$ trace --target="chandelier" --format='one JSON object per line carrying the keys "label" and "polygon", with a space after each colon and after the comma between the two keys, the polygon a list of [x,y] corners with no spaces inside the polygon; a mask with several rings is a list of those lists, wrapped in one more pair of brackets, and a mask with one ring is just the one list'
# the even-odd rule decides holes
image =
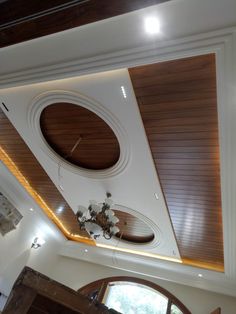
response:
{"label": "chandelier", "polygon": [[113,204],[114,204],[110,193],[105,194],[107,197],[103,203],[98,203],[95,201],[90,201],[90,205],[87,208],[83,206],[78,206],[78,210],[76,214],[77,219],[81,230],[86,230],[91,237],[95,240],[101,236],[108,240],[114,235],[120,231],[116,225],[120,220],[115,216],[115,212],[111,208]]}

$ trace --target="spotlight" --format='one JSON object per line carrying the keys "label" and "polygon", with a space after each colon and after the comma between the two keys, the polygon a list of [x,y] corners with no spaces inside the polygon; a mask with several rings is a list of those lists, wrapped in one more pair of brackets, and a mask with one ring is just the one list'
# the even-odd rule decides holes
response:
{"label": "spotlight", "polygon": [[37,237],[35,237],[32,243],[31,248],[37,249],[42,246],[45,242],[45,240],[41,238]]}

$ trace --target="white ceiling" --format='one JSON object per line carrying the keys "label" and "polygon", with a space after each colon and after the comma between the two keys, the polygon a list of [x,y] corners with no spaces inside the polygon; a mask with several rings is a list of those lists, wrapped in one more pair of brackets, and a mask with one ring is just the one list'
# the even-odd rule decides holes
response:
{"label": "white ceiling", "polygon": [[[67,90],[84,95],[100,104],[104,111],[109,113],[108,118],[113,117],[127,136],[125,145],[130,151],[131,161],[119,176],[100,179],[88,178],[74,170],[67,165],[63,165],[63,178],[64,196],[75,211],[78,204],[86,205],[89,199],[103,200],[105,191],[110,190],[114,196],[115,202],[133,209],[145,215],[159,227],[162,233],[162,243],[157,247],[148,249],[158,254],[173,256],[173,249],[178,257],[178,251],[167,212],[163,200],[146,139],[139,115],[131,84],[125,68],[131,65],[148,63],[210,52],[217,53],[217,69],[221,156],[224,236],[226,275],[204,270],[204,278],[201,282],[194,280],[199,270],[181,265],[136,256],[119,253],[119,265],[112,265],[111,254],[104,249],[97,250],[89,255],[80,255],[74,246],[69,244],[61,249],[61,254],[89,260],[99,256],[98,261],[109,255],[107,265],[124,268],[154,276],[157,270],[161,270],[163,278],[236,296],[236,270],[233,262],[236,257],[236,245],[235,238],[236,223],[234,183],[236,178],[234,170],[235,142],[233,136],[235,130],[233,125],[235,114],[235,80],[236,74],[235,63],[235,29],[222,29],[236,25],[236,0],[222,0],[176,0],[157,6],[42,38],[6,48],[0,50],[0,96],[10,109],[8,116],[44,167],[55,184],[58,185],[58,169],[56,159],[49,156],[47,147],[41,142],[35,128],[34,133],[30,133],[29,112],[36,96],[46,91],[57,90]],[[162,26],[162,34],[157,37],[148,37],[143,30],[143,18],[155,12],[159,16]],[[120,88],[123,84],[127,88],[127,100],[122,97]],[[80,77],[78,75],[97,72],[104,72]],[[104,71],[118,68],[124,69],[105,73]],[[156,191],[160,196],[158,202],[154,197]],[[39,84],[27,85],[35,82],[43,82]],[[19,84],[23,87],[13,87]],[[59,93],[61,98],[64,93]]]}

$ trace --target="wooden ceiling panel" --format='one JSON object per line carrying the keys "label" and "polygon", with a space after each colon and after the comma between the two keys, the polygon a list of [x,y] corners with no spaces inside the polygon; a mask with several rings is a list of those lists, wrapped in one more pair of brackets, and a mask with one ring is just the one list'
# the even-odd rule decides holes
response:
{"label": "wooden ceiling panel", "polygon": [[78,105],[67,103],[58,103],[47,106],[42,112],[40,119],[40,125],[42,133],[48,143],[55,152],[64,159],[73,164],[87,169],[100,170],[112,167],[119,160],[120,150],[118,141],[114,133],[104,120],[91,111]]}
{"label": "wooden ceiling panel", "polygon": [[187,264],[198,266],[204,266],[223,271],[224,265],[222,228],[221,195],[217,107],[215,54],[209,54],[200,56],[165,62],[144,66],[129,69],[130,75],[155,164],[171,219],[182,259]]}
{"label": "wooden ceiling panel", "polygon": [[119,227],[120,231],[116,236],[121,239],[129,242],[138,244],[138,243],[142,244],[150,242],[154,239],[154,234],[152,230],[148,225],[138,218],[126,212],[125,212],[118,210],[113,210],[115,211],[115,215],[119,218],[119,221],[117,225]]}
{"label": "wooden ceiling panel", "polygon": [[[75,234],[85,237],[89,237],[87,233],[80,230],[75,215],[60,193],[57,188],[53,183],[28,147],[15,129],[2,110],[0,108],[0,126],[4,132],[0,132],[0,146],[11,159],[25,178],[29,184],[39,196],[43,198],[43,199],[56,216],[56,220],[47,210],[49,216],[58,226],[67,237],[70,238],[70,234]],[[11,163],[5,157],[0,150],[0,158],[11,170]],[[69,234],[65,233],[60,224],[59,220],[67,230]],[[63,212],[58,212],[58,208],[63,208]]]}

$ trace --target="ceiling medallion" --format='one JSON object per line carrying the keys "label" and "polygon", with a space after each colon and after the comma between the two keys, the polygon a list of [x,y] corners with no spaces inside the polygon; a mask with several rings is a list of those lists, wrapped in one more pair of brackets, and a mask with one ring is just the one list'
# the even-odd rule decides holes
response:
{"label": "ceiling medallion", "polygon": [[83,206],[79,206],[76,215],[79,224],[80,230],[86,230],[91,237],[95,240],[101,236],[108,240],[112,238],[113,235],[117,234],[120,230],[116,225],[120,220],[115,216],[115,212],[110,208],[114,204],[110,193],[105,194],[107,197],[104,202],[100,204],[95,201],[90,201],[90,205],[87,208]]}

